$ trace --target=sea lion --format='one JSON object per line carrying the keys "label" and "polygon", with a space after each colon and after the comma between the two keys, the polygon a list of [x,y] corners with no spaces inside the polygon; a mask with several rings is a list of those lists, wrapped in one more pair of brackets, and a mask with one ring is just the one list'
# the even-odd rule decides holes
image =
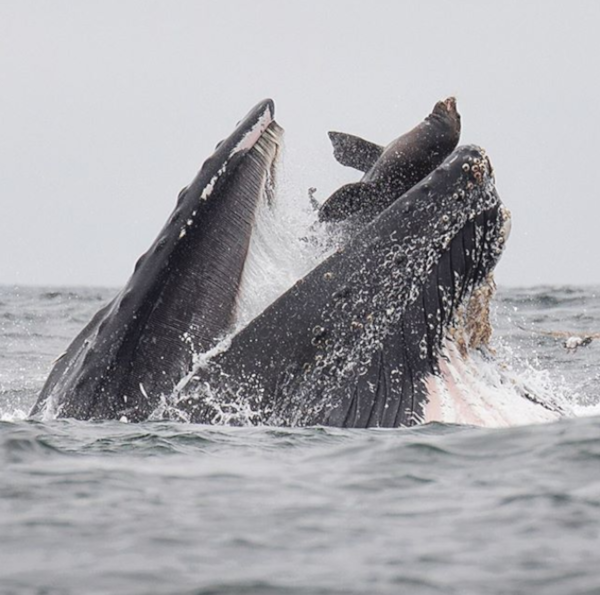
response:
{"label": "sea lion", "polygon": [[420,124],[385,147],[380,146],[353,135],[332,131],[328,133],[334,149],[334,157],[343,165],[365,172],[360,182],[344,185],[331,195],[320,208],[319,217],[320,221],[337,222],[352,218],[366,222],[371,220],[440,165],[457,146],[460,136],[461,123],[454,96],[436,103],[431,113]]}

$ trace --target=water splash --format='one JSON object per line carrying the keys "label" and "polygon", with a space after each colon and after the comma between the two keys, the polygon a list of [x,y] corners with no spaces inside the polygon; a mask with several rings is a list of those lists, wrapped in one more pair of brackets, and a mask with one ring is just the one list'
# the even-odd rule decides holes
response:
{"label": "water splash", "polygon": [[26,419],[28,414],[25,410],[19,408],[15,408],[9,407],[9,410],[0,411],[0,421],[5,422],[13,422],[22,421]]}
{"label": "water splash", "polygon": [[316,224],[317,214],[310,204],[308,192],[298,188],[291,183],[289,171],[285,168],[285,161],[278,166],[276,200],[271,204],[263,200],[259,209],[242,278],[237,304],[236,331],[242,328],[295,283],[326,258],[333,248],[322,226]]}
{"label": "water splash", "polygon": [[560,386],[548,373],[522,360],[516,359],[510,347],[499,344],[494,351],[476,349],[464,357],[453,342],[445,341],[439,376],[430,378],[427,383],[431,399],[426,411],[425,420],[490,427],[504,427],[556,421],[562,416],[574,416],[571,396],[565,387]]}

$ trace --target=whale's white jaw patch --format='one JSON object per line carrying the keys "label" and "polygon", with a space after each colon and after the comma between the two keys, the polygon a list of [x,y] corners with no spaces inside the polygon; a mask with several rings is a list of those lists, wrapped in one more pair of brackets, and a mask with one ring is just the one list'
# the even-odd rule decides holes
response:
{"label": "whale's white jaw patch", "polygon": [[228,165],[232,158],[237,154],[251,150],[259,141],[274,121],[272,112],[268,104],[262,113],[258,118],[255,124],[250,128],[233,148],[227,157],[224,161],[222,166],[210,180],[200,194],[200,200],[205,201],[211,196],[218,181],[227,170]]}
{"label": "whale's white jaw patch", "polygon": [[258,141],[273,121],[273,115],[268,105],[265,109],[265,110],[256,123],[244,136],[233,149],[230,154],[230,158],[237,153],[251,149]]}

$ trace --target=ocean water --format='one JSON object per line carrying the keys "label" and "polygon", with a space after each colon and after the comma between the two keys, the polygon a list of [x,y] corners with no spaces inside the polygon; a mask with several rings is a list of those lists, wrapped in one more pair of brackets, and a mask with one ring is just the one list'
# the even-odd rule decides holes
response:
{"label": "ocean water", "polygon": [[392,593],[429,594],[600,594],[600,416],[599,340],[574,352],[565,350],[559,340],[536,332],[541,330],[600,331],[600,289],[591,287],[499,289],[494,308],[496,362],[535,391],[552,394],[571,405],[575,415],[553,423],[497,429],[439,424],[396,430],[349,430],[318,428],[215,427],[159,422],[134,425],[115,422],[89,423],[70,421],[31,422],[24,419],[56,356],[114,291],[88,288],[57,289],[0,287],[0,545],[0,594],[282,594],[291,595]]}

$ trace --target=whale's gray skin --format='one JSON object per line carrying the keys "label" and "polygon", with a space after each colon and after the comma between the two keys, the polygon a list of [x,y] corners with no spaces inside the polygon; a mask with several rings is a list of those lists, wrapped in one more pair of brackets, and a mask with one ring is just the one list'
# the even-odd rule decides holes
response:
{"label": "whale's gray skin", "polygon": [[271,191],[272,175],[282,130],[273,119],[274,103],[266,99],[252,109],[229,137],[220,143],[189,186],[180,193],[176,208],[150,249],[140,258],[128,283],[112,302],[99,311],[58,360],[33,407],[31,415],[39,415],[49,407],[55,416],[85,419],[119,419],[123,416],[132,421],[147,419],[161,394],[170,394],[178,381],[190,369],[193,351],[207,351],[228,329],[234,316],[237,293],[247,252],[256,209],[262,196]]}
{"label": "whale's gray skin", "polygon": [[320,221],[337,222],[350,218],[363,223],[371,220],[441,164],[444,160],[457,146],[460,136],[461,124],[454,97],[437,103],[426,119],[410,131],[393,141],[385,148],[357,137],[339,132],[328,132],[334,148],[334,156],[341,164],[365,172],[361,180],[341,187],[324,202],[319,211]]}
{"label": "whale's gray skin", "polygon": [[348,427],[385,427],[408,426],[423,421],[428,396],[425,381],[437,372],[441,346],[473,292],[489,277],[503,249],[509,216],[496,193],[490,162],[481,148],[467,145],[456,150],[440,167],[376,218],[342,248],[301,280],[230,340],[230,345],[198,368],[185,389],[175,399],[174,406],[192,421],[210,423],[241,420],[278,425],[326,425]]}

